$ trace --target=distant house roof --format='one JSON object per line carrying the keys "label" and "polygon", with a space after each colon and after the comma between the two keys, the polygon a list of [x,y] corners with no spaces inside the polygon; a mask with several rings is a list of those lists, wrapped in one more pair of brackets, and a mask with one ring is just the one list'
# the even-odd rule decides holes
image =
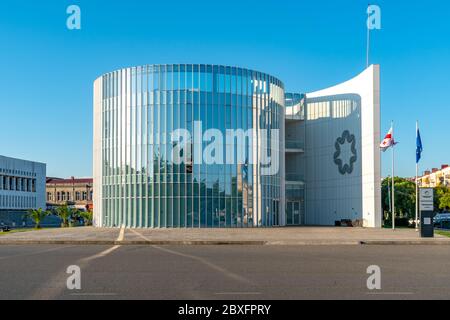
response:
{"label": "distant house roof", "polygon": [[48,178],[46,182],[48,184],[91,184],[93,183],[93,179],[91,178],[78,178],[68,179],[52,178]]}

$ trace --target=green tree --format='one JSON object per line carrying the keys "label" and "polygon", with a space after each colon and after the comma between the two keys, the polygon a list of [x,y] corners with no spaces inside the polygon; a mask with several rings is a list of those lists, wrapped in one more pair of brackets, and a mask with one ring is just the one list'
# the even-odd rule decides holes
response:
{"label": "green tree", "polygon": [[[443,186],[439,186],[435,188],[434,189],[434,206],[436,210],[440,209],[441,210],[446,210],[446,207],[442,207],[441,204],[442,204],[441,199],[443,199],[445,205],[445,200],[450,193],[450,188],[448,188]],[[450,206],[446,206],[449,207],[450,207]]]}
{"label": "green tree", "polygon": [[40,208],[36,210],[29,210],[25,217],[29,218],[33,221],[35,225],[35,229],[41,229],[41,224],[45,217],[51,214],[49,211],[45,211],[41,208]]}
{"label": "green tree", "polygon": [[447,192],[440,197],[439,202],[439,209],[444,210],[449,210],[450,208],[450,192]]}
{"label": "green tree", "polygon": [[[395,177],[394,181],[395,183],[395,203],[396,217],[403,218],[415,218],[416,191],[416,187],[415,183],[403,178]],[[391,201],[392,195],[388,193],[388,189],[392,193],[392,183],[391,178],[386,178],[382,183],[382,201],[383,211],[388,214],[389,210],[389,201]],[[388,182],[391,187],[388,188]]]}
{"label": "green tree", "polygon": [[59,206],[56,210],[56,214],[62,221],[61,227],[65,228],[70,226],[71,221],[72,221],[76,218],[78,214],[78,210],[74,209],[73,209],[67,205]]}
{"label": "green tree", "polygon": [[416,186],[414,182],[409,181],[405,179],[398,179],[400,180],[395,182],[396,189],[395,190],[396,212],[399,212],[399,217],[408,218],[415,218],[416,204]]}

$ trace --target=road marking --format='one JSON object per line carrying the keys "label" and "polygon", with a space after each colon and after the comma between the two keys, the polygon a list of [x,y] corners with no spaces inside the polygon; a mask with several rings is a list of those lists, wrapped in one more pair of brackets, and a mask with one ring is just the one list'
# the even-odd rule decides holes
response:
{"label": "road marking", "polygon": [[[151,246],[151,247],[164,252],[179,256],[197,261],[226,276],[232,279],[242,283],[251,284],[251,281],[239,275],[227,270],[224,268],[212,263],[205,259],[200,257],[183,253],[165,248],[158,246]],[[150,241],[151,240],[140,233],[132,229],[129,229],[134,233],[139,236],[146,241]]]}
{"label": "road marking", "polygon": [[121,247],[120,245],[116,245],[95,255],[81,259],[80,262],[89,262],[96,259],[105,257],[106,256],[115,251]]}
{"label": "road marking", "polygon": [[124,240],[125,231],[125,227],[122,227],[120,230],[119,235],[116,241],[121,242]]}
{"label": "road marking", "polygon": [[145,236],[138,232],[132,229],[130,229],[131,232],[137,235],[146,241],[149,241],[150,243],[151,240]]}
{"label": "road marking", "polygon": [[[54,277],[50,279],[47,283],[33,293],[30,299],[33,300],[43,300],[41,299],[50,300],[55,299],[63,295],[65,290],[67,290],[66,284],[67,276],[66,269],[60,272],[56,273]],[[96,254],[76,261],[73,265],[78,265],[82,270],[86,269],[90,262],[96,259],[104,257],[121,247],[119,244],[115,246]]]}
{"label": "road marking", "polygon": [[157,246],[151,246],[161,251],[187,258],[200,262],[214,270],[225,275],[226,276],[234,280],[244,283],[251,284],[251,283],[248,279],[229,271],[224,268],[214,264],[203,258],[187,254],[182,253],[165,248],[164,248]]}

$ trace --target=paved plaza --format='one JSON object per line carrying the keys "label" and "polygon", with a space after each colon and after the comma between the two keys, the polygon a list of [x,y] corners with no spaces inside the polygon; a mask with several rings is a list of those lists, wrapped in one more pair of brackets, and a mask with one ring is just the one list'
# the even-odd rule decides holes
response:
{"label": "paved plaza", "polygon": [[222,244],[263,245],[327,245],[392,244],[406,244],[410,245],[421,244],[450,244],[450,238],[437,235],[434,239],[421,239],[419,233],[412,229],[399,229],[395,231],[387,229],[342,228],[312,227],[257,229],[112,229],[108,229],[88,227],[81,228],[55,229],[49,229],[10,234],[0,236],[0,244],[97,244],[102,245],[115,244],[128,245],[137,244],[184,245],[195,244],[218,245]]}

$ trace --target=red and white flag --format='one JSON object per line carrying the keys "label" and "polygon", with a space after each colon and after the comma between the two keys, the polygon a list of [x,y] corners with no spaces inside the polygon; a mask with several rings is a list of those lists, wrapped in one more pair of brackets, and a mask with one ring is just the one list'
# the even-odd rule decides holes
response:
{"label": "red and white flag", "polygon": [[387,151],[390,147],[392,147],[396,145],[396,143],[393,136],[393,129],[391,128],[381,144],[380,147],[383,152]]}

